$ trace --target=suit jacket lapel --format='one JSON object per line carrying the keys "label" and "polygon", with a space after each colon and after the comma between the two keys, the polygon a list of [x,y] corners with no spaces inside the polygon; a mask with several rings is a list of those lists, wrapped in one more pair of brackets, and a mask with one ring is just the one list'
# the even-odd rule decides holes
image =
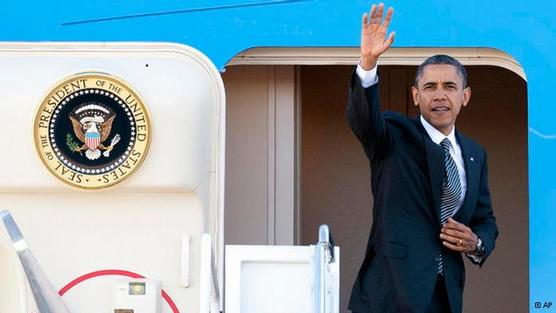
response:
{"label": "suit jacket lapel", "polygon": [[422,125],[418,117],[416,121],[419,128],[422,132],[423,140],[426,156],[430,184],[431,188],[432,198],[434,204],[435,216],[438,223],[440,226],[440,211],[441,201],[442,185],[444,177],[444,155],[441,147],[433,142]]}
{"label": "suit jacket lapel", "polygon": [[455,220],[460,221],[465,220],[464,216],[470,212],[470,207],[472,203],[475,203],[477,195],[480,176],[481,163],[472,147],[469,139],[460,134],[456,130],[456,137],[461,148],[466,173],[467,189],[463,204],[459,211],[458,211],[454,217]]}

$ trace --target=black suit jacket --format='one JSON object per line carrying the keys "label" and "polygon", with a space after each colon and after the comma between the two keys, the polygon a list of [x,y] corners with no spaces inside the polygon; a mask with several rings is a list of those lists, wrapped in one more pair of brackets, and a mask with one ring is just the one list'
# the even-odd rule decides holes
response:
{"label": "black suit jacket", "polygon": [[[442,184],[444,173],[443,149],[433,142],[418,119],[414,120],[393,112],[382,113],[379,105],[378,84],[364,89],[355,72],[351,78],[347,112],[349,125],[362,144],[370,162],[372,192],[374,197],[373,220],[365,257],[352,291],[349,307],[353,312],[370,313],[407,312],[422,313],[426,311],[431,300],[437,277],[437,257],[439,249],[443,251],[445,281],[452,313],[460,313],[462,309],[462,297],[465,278],[465,270],[461,253],[443,248],[439,236],[441,230],[440,215]],[[457,221],[466,224],[483,240],[486,252],[481,264],[493,250],[498,232],[493,213],[487,179],[487,166],[485,150],[477,144],[457,131],[456,138],[462,150],[467,179],[467,191],[462,206],[453,218]]]}

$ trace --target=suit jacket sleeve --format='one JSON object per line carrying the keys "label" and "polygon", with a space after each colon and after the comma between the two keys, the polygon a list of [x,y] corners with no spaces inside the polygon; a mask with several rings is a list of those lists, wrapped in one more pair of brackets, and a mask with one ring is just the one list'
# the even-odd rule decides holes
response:
{"label": "suit jacket sleeve", "polygon": [[495,246],[495,241],[498,235],[498,230],[496,224],[496,220],[493,213],[490,192],[488,186],[488,173],[486,152],[484,155],[484,159],[481,171],[479,190],[479,194],[474,214],[471,219],[470,226],[473,232],[482,239],[485,249],[485,253],[478,265],[482,265],[488,256],[493,250]]}
{"label": "suit jacket sleeve", "polygon": [[389,142],[389,138],[388,127],[380,107],[378,83],[366,88],[363,87],[358,76],[354,71],[351,78],[349,91],[347,111],[347,116],[350,127],[363,146],[367,155],[372,162],[386,153]]}

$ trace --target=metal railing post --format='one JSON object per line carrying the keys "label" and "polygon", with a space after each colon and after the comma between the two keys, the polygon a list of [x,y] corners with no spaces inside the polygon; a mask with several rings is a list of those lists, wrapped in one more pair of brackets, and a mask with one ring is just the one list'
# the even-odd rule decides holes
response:
{"label": "metal railing post", "polygon": [[327,291],[327,272],[329,264],[335,262],[334,253],[334,244],[328,225],[321,225],[319,228],[319,241],[315,247],[315,274],[314,272],[315,284],[314,313],[331,313],[331,308],[327,309],[326,301]]}

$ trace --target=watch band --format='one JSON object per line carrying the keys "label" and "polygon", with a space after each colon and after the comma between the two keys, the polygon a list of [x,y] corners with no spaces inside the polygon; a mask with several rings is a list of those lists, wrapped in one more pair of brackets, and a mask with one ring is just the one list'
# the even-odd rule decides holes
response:
{"label": "watch band", "polygon": [[474,253],[475,254],[479,256],[483,255],[485,252],[485,248],[483,244],[483,242],[481,238],[478,238],[477,244]]}

